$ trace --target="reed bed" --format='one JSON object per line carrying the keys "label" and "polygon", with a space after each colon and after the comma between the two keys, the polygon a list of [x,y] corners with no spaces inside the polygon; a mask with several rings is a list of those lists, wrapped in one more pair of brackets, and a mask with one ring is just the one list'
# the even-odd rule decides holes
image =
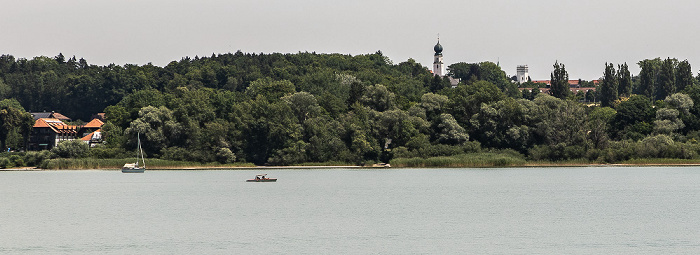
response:
{"label": "reed bed", "polygon": [[346,162],[336,161],[330,161],[326,162],[307,162],[293,165],[296,166],[357,166],[357,164],[350,163]]}
{"label": "reed bed", "polygon": [[451,156],[446,156],[423,158],[418,157],[410,158],[396,158],[390,161],[391,167],[498,167],[519,166],[523,166],[527,163],[525,159],[510,154],[500,153],[490,153],[476,153],[462,154]]}
{"label": "reed bed", "polygon": [[581,159],[574,159],[559,161],[538,160],[534,161],[529,161],[524,165],[527,166],[535,167],[540,166],[544,167],[551,166],[555,167],[570,166],[586,166],[600,164],[584,158],[579,158]]}
{"label": "reed bed", "polygon": [[[120,169],[126,163],[131,163],[135,162],[135,158],[117,159],[104,159],[82,158],[77,159],[67,158],[57,158],[55,159],[48,159],[42,162],[41,167],[43,169],[57,170],[70,169]],[[194,168],[205,168],[250,167],[254,167],[253,163],[235,163],[231,164],[209,163],[205,163],[156,159],[147,159],[147,169],[171,169]]]}
{"label": "reed bed", "polygon": [[633,165],[696,165],[700,164],[700,159],[687,159],[665,158],[644,158],[640,159],[632,159],[623,161],[618,164],[627,165],[625,164]]}

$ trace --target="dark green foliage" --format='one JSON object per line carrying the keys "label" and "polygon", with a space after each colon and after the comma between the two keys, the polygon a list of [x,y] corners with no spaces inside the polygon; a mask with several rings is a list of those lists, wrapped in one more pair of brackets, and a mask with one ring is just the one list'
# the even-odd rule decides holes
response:
{"label": "dark green foliage", "polygon": [[486,81],[495,85],[500,89],[505,91],[506,87],[511,83],[505,72],[496,64],[488,61],[475,64],[470,64],[462,62],[453,64],[448,67],[450,76],[460,79],[464,84],[470,84],[479,81]]}
{"label": "dark green foliage", "polygon": [[611,64],[606,63],[606,66],[602,82],[600,86],[601,94],[600,102],[601,100],[601,106],[605,107],[609,107],[613,105],[614,101],[618,99],[618,88],[619,84],[618,80],[618,76],[615,71],[614,66],[611,62]]}
{"label": "dark green foliage", "polygon": [[614,109],[607,107],[600,108],[596,108],[588,114],[588,126],[587,137],[594,147],[599,149],[603,148],[607,148],[610,138],[609,134],[611,129],[610,124],[615,117],[617,113]]}
{"label": "dark green foliage", "polygon": [[359,101],[364,105],[365,105],[376,111],[385,111],[393,109],[396,105],[395,100],[396,96],[384,86],[380,84],[368,86],[365,90],[362,96]]}
{"label": "dark green foliage", "polygon": [[283,96],[291,94],[295,92],[295,86],[290,82],[286,80],[280,81],[275,81],[270,78],[263,78],[252,82],[246,90],[246,94],[251,97],[261,96],[265,98],[269,101],[277,101]]}
{"label": "dark green foliage", "polygon": [[557,60],[554,65],[553,64],[554,69],[550,76],[551,80],[550,81],[551,87],[550,91],[552,96],[562,99],[566,98],[570,94],[568,79],[569,81],[569,77],[564,65],[564,64],[560,63],[559,64]]}
{"label": "dark green foliage", "polygon": [[617,113],[611,124],[612,125],[613,133],[616,138],[628,138],[638,140],[651,133],[651,123],[655,115],[655,111],[652,107],[650,101],[647,97],[640,95],[636,95],[617,106]]}
{"label": "dark green foliage", "polygon": [[629,97],[632,90],[632,81],[628,66],[625,62],[624,64],[618,66],[617,80],[618,82],[618,96],[621,97]]}
{"label": "dark green foliage", "polygon": [[449,81],[448,79],[444,79],[441,77],[437,75],[435,75],[432,80],[429,87],[429,91],[432,92],[436,92],[441,90],[450,86]]}
{"label": "dark green foliage", "polygon": [[33,119],[30,113],[26,112],[22,106],[15,99],[5,99],[0,102],[0,150],[5,151],[8,147],[15,150],[24,149],[29,134],[34,123]]}
{"label": "dark green foliage", "polygon": [[563,143],[560,143],[552,145],[537,145],[532,148],[529,152],[531,159],[535,160],[558,161],[562,161],[581,158],[585,155],[585,147],[577,145],[567,145]]}
{"label": "dark green foliage", "polygon": [[449,93],[451,113],[458,122],[462,125],[468,124],[473,114],[475,114],[480,109],[482,104],[486,103],[486,104],[499,101],[505,98],[505,95],[498,87],[491,83],[486,81],[479,81],[469,85],[460,85]]}
{"label": "dark green foliage", "polygon": [[676,91],[683,91],[687,88],[692,87],[696,82],[693,76],[693,72],[690,63],[686,60],[677,63],[676,78]]}
{"label": "dark green foliage", "polygon": [[536,110],[535,104],[528,100],[516,100],[509,98],[500,101],[488,104],[483,104],[478,113],[472,116],[470,122],[473,129],[472,136],[483,145],[487,147],[502,148],[509,148],[524,152],[533,142],[532,133],[537,120],[535,116]]}
{"label": "dark green foliage", "polygon": [[557,146],[563,148],[587,147],[586,132],[587,120],[584,106],[576,102],[569,100],[563,100],[547,95],[541,95],[534,100],[536,112],[534,115],[536,120],[533,134],[535,137],[536,143],[551,146]]}
{"label": "dark green foliage", "polygon": [[[450,77],[462,79],[457,88],[450,88],[449,79],[432,75],[425,67],[411,59],[396,65],[380,52],[357,56],[309,53],[285,54],[249,54],[238,52],[193,59],[186,57],[162,67],[150,65],[101,66],[89,65],[84,59],[62,56],[19,59],[6,55],[0,56],[0,100],[0,136],[0,146],[22,149],[33,121],[23,109],[57,111],[84,122],[94,113],[105,112],[108,120],[101,129],[105,142],[83,153],[79,144],[62,144],[52,153],[28,153],[13,157],[0,156],[0,166],[43,165],[61,168],[73,163],[51,157],[88,157],[98,159],[133,157],[138,135],[148,157],[191,162],[251,162],[258,165],[293,165],[314,162],[343,162],[353,164],[369,164],[401,158],[420,158],[417,162],[428,163],[506,165],[528,159],[552,161],[584,159],[609,162],[652,157],[697,158],[698,149],[694,144],[700,141],[700,105],[700,91],[687,61],[653,59],[640,61],[641,73],[633,78],[626,64],[615,66],[606,63],[603,82],[597,90],[570,96],[567,72],[563,64],[556,62],[551,77],[551,96],[539,93],[539,85],[528,81],[520,86],[535,89],[521,93],[496,63],[486,62],[476,64],[458,63],[449,66]],[[602,101],[603,108],[577,101]],[[499,149],[495,154],[464,154]],[[583,87],[593,87],[593,82],[579,81]],[[514,155],[502,156],[500,150],[512,151]],[[464,155],[471,155],[481,158],[473,162]],[[662,149],[645,152],[650,146]]]}
{"label": "dark green foliage", "polygon": [[661,60],[658,58],[650,60],[649,59],[641,61],[638,64],[641,69],[639,76],[639,86],[633,91],[637,94],[643,95],[653,101],[656,97],[657,83],[657,78],[661,65]]}
{"label": "dark green foliage", "polygon": [[659,100],[663,100],[667,96],[672,94],[676,92],[677,88],[676,81],[677,70],[678,61],[675,59],[668,58],[662,62],[660,70],[658,74],[658,85],[656,88],[656,97],[653,99]]}

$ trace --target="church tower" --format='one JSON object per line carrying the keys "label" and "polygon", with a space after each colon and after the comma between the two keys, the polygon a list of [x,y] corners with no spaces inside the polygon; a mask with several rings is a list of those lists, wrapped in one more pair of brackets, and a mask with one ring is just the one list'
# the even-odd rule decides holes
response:
{"label": "church tower", "polygon": [[443,57],[442,52],[443,48],[440,44],[439,41],[439,37],[438,39],[438,43],[434,46],[435,56],[434,54],[433,73],[434,75],[443,76],[447,75],[446,74],[446,70],[443,61]]}

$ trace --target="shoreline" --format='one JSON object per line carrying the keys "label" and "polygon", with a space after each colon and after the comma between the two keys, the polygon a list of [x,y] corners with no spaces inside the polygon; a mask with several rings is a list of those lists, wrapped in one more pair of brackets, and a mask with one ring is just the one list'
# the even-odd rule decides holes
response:
{"label": "shoreline", "polygon": [[[363,166],[283,166],[242,166],[238,167],[226,166],[169,167],[159,167],[147,169],[147,171],[166,171],[170,170],[181,171],[212,170],[265,170],[263,169],[280,170],[311,169],[409,169],[424,168],[428,169],[433,168],[501,168],[505,169],[510,168],[535,168],[540,167],[544,168],[557,167],[656,167],[660,166],[675,167],[687,167],[700,166],[700,163],[652,163],[636,164],[626,163],[604,164],[555,164],[539,164],[535,163],[531,164],[526,164],[514,166],[483,166],[479,167],[475,166],[454,166],[432,167],[385,167]],[[27,171],[64,171],[87,170],[114,171],[120,171],[120,168],[93,168],[71,169],[45,169],[34,167],[23,167],[19,168],[14,168],[0,169],[0,172]]]}

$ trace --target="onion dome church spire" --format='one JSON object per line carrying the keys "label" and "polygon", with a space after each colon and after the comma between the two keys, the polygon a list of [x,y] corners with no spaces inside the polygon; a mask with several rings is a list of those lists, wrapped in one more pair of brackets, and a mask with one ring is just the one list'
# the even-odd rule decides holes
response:
{"label": "onion dome church spire", "polygon": [[438,37],[438,42],[434,47],[435,55],[439,55],[443,54],[441,52],[443,51],[443,47],[442,46],[439,42],[439,38]]}
{"label": "onion dome church spire", "polygon": [[446,74],[446,70],[443,61],[443,56],[442,54],[443,48],[439,41],[439,34],[438,36],[438,41],[434,48],[435,53],[434,57],[433,70],[433,74],[436,75],[441,76],[445,76]]}

